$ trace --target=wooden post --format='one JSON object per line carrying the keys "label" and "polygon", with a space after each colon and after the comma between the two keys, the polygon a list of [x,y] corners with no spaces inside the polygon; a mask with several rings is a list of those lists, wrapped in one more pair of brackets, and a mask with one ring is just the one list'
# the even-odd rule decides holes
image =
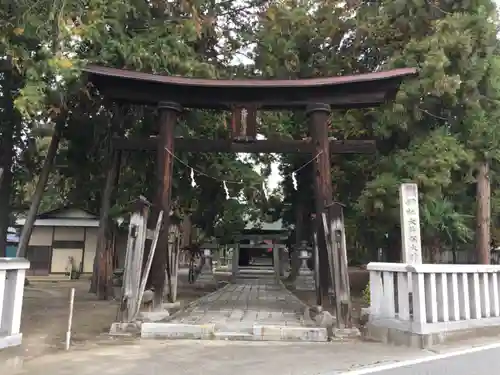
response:
{"label": "wooden post", "polygon": [[107,264],[108,252],[111,251],[107,243],[107,233],[109,217],[109,213],[111,206],[111,199],[118,172],[118,166],[121,155],[121,151],[112,150],[108,162],[105,184],[103,193],[101,197],[101,203],[99,225],[97,236],[97,243],[93,269],[94,273],[91,282],[90,292],[96,293],[99,299],[108,299],[108,293],[112,288],[108,284],[107,280],[110,280]]}
{"label": "wooden post", "polygon": [[172,179],[174,155],[174,130],[178,115],[182,111],[182,107],[178,103],[162,102],[158,106],[160,114],[160,135],[158,141],[157,158],[159,177],[159,191],[158,198],[162,210],[164,211],[163,222],[157,250],[154,257],[152,269],[152,285],[154,289],[154,305],[159,306],[163,301],[163,295],[165,287],[166,271],[170,274],[168,258],[169,231],[170,219],[170,209],[172,185]]}
{"label": "wooden post", "polygon": [[334,230],[333,226],[330,227],[327,216],[327,212],[322,212],[322,218],[323,228],[325,235],[325,240],[328,253],[329,277],[330,285],[334,287],[335,301],[336,322],[337,328],[340,328],[341,318],[341,287],[339,263],[338,248],[335,243],[333,231]]}
{"label": "wooden post", "polygon": [[319,261],[319,256],[318,239],[317,232],[313,231],[313,253],[315,282],[316,296],[316,303],[319,307],[323,305],[323,299],[320,282]]}
{"label": "wooden post", "polygon": [[173,261],[171,262],[172,266],[172,284],[171,288],[170,295],[172,302],[177,302],[178,280],[179,261],[180,249],[180,244],[181,240],[180,233],[177,233],[174,243],[171,245],[174,247],[173,256]]}
{"label": "wooden post", "polygon": [[328,135],[328,122],[331,109],[329,105],[320,103],[313,105],[309,105],[306,110],[306,114],[309,119],[309,130],[314,147],[313,157],[317,156],[314,165],[314,185],[316,216],[315,224],[317,236],[319,256],[319,267],[320,284],[323,296],[328,295],[329,285],[329,274],[328,255],[322,221],[322,214],[327,206],[331,205],[333,200],[332,187],[330,164],[330,155]]}
{"label": "wooden post", "polygon": [[18,246],[16,253],[16,257],[26,257],[27,250],[31,235],[38,211],[49,176],[51,170],[54,163],[55,156],[56,156],[62,129],[65,124],[65,116],[57,119],[54,130],[44,163],[33,195],[31,199],[31,204],[24,224],[22,229]]}
{"label": "wooden post", "polygon": [[[348,266],[344,220],[343,219],[343,207],[339,202],[334,202],[329,208],[328,206],[330,219],[328,230],[332,250],[334,275],[333,275],[335,290],[335,299],[337,314],[337,328],[341,324],[348,327],[352,327],[351,310],[350,283],[349,284]],[[324,220],[326,227],[326,214]]]}
{"label": "wooden post", "polygon": [[335,240],[339,249],[339,263],[341,271],[341,278],[343,285],[343,299],[341,302],[342,312],[341,312],[344,318],[344,323],[348,328],[352,328],[352,305],[350,289],[350,284],[347,253],[347,242],[345,228],[345,224],[342,205],[337,202],[336,204],[340,210],[339,220],[331,223],[337,224],[337,228],[333,228],[332,233],[336,234]]}

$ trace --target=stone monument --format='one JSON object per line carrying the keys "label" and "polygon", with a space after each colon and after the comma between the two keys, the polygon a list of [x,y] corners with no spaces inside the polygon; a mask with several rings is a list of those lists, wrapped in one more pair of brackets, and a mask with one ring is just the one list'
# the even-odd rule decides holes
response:
{"label": "stone monument", "polygon": [[404,183],[400,185],[400,213],[401,223],[402,245],[402,259],[403,263],[416,264],[422,264],[422,255],[421,238],[419,212],[419,203],[418,188],[415,183]]}

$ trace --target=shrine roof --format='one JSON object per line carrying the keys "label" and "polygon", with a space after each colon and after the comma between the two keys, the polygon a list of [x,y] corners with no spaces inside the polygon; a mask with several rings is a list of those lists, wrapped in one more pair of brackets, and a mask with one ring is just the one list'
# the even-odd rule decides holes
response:
{"label": "shrine roof", "polygon": [[255,105],[262,109],[283,109],[304,107],[309,104],[318,103],[330,104],[334,108],[359,108],[379,105],[394,97],[403,79],[417,75],[416,69],[408,68],[354,75],[323,78],[284,80],[241,79],[229,80],[189,78],[154,74],[99,66],[89,65],[84,70],[89,81],[106,97],[113,100],[149,105],[156,105],[159,101],[174,102],[188,108],[203,108],[224,109],[236,105]]}

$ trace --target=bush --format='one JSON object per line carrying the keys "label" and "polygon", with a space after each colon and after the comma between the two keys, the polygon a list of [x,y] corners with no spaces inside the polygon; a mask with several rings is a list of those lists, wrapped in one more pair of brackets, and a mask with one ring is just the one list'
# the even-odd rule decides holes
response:
{"label": "bush", "polygon": [[367,304],[368,305],[370,305],[370,284],[368,283],[364,289],[363,292],[362,296],[363,302]]}

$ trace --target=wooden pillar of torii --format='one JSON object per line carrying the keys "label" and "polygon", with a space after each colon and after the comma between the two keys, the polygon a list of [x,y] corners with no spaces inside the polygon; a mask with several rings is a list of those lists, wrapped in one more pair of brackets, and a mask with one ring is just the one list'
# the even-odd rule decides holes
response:
{"label": "wooden pillar of torii", "polygon": [[[172,188],[172,181],[173,171],[175,136],[175,127],[179,113],[182,111],[182,106],[173,102],[162,102],[158,104],[159,118],[159,133],[157,151],[158,185],[154,212],[156,217],[161,209],[163,212],[163,222],[157,247],[154,255],[151,273],[151,284],[154,290],[154,304],[157,306],[162,303],[166,280],[170,283],[170,272],[172,268],[169,263],[169,234]],[[171,290],[171,285],[169,285],[169,294]]]}
{"label": "wooden pillar of torii", "polygon": [[306,109],[306,114],[309,120],[309,131],[314,147],[313,157],[316,156],[314,164],[314,177],[315,211],[316,215],[315,220],[314,230],[317,234],[319,253],[319,268],[321,295],[327,296],[330,287],[334,288],[329,279],[330,272],[327,240],[323,229],[322,220],[322,214],[333,202],[330,155],[328,133],[328,123],[331,110],[329,105],[324,104],[309,105]]}

